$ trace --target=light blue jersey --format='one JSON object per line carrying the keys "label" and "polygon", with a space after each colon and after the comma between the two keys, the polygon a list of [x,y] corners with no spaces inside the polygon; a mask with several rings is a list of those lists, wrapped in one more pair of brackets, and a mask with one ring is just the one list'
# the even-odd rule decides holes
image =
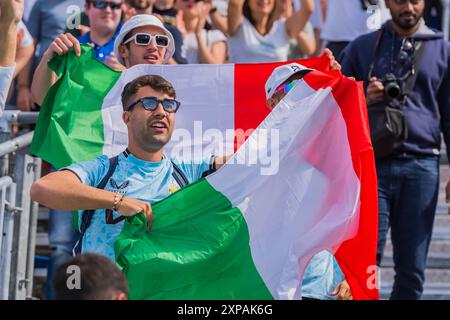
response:
{"label": "light blue jersey", "polygon": [[[118,164],[113,174],[106,185],[105,190],[121,193],[128,197],[144,201],[148,201],[152,204],[165,198],[180,188],[172,175],[173,167],[172,162],[164,156],[161,162],[150,162],[141,160],[130,154],[123,153],[119,155]],[[114,243],[122,229],[124,221],[113,224],[106,224],[105,209],[100,209],[95,211],[90,225],[87,229],[83,239],[82,252],[92,252],[100,254],[115,260]],[[78,176],[82,183],[91,186],[96,187],[107,173],[109,166],[109,160],[107,156],[101,156],[91,161],[74,164],[61,170],[70,170]],[[210,169],[211,156],[205,160],[200,162],[172,160],[183,173],[186,179],[191,183],[195,182],[201,178],[204,172]],[[113,218],[115,219],[121,216],[114,211]],[[79,227],[82,219],[81,211],[79,211]]]}
{"label": "light blue jersey", "polygon": [[334,256],[329,252],[324,250],[316,254],[310,261],[305,271],[302,284],[302,296],[315,299],[326,300],[336,299],[331,294],[340,282],[341,283],[345,278]]}

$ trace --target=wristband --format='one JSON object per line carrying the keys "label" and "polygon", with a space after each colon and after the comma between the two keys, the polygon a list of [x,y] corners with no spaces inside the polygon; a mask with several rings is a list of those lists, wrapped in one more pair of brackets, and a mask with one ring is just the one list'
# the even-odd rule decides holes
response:
{"label": "wristband", "polygon": [[113,204],[112,209],[114,211],[118,211],[120,205],[123,199],[124,195],[119,193],[116,193],[114,196]]}
{"label": "wristband", "polygon": [[212,7],[209,12],[209,14],[211,14],[217,11],[217,7]]}

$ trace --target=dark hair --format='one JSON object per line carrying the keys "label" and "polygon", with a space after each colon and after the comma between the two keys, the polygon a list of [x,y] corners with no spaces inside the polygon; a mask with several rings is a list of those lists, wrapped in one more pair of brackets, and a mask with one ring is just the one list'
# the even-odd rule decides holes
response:
{"label": "dark hair", "polygon": [[[125,276],[112,260],[101,255],[92,253],[86,253],[74,257],[62,264],[57,270],[53,281],[53,285],[55,293],[55,299],[60,300],[109,300],[113,298],[113,294],[124,293],[128,298],[128,285]],[[78,269],[79,275],[79,279],[77,280],[74,278]],[[79,287],[76,287],[78,280]],[[75,287],[70,287],[71,283]]]}
{"label": "dark hair", "polygon": [[[249,4],[249,0],[245,0],[243,6],[243,13],[244,17],[248,19],[251,24],[256,28],[256,26],[255,19],[253,18]],[[267,26],[267,33],[269,32],[273,25],[275,12],[276,8],[276,4],[274,4],[274,6],[272,10],[269,15],[269,22]]]}
{"label": "dark hair", "polygon": [[137,78],[127,84],[124,88],[122,94],[122,103],[124,110],[129,104],[133,102],[131,99],[141,88],[146,87],[151,87],[153,90],[164,93],[175,99],[176,97],[176,93],[171,83],[162,77],[158,75],[145,75]]}

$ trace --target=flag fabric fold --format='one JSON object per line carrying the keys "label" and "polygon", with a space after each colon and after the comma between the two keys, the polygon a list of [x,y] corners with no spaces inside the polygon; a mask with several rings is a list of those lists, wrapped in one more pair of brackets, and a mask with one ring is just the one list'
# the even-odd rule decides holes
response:
{"label": "flag fabric fold", "polygon": [[[362,109],[362,103],[350,104],[352,89],[360,90],[357,84],[344,78],[313,72],[293,89],[266,118],[226,164],[218,172],[154,205],[155,220],[152,231],[146,234],[143,219],[126,224],[116,243],[116,258],[129,280],[131,297],[135,299],[262,299],[270,298],[279,299],[301,299],[301,284],[303,273],[310,259],[322,249],[338,254],[338,260],[345,264],[345,274],[357,299],[377,299],[377,290],[368,286],[367,263],[375,263],[374,246],[368,247],[364,241],[377,235],[373,231],[360,235],[360,221],[376,223],[376,210],[365,209],[364,215],[370,215],[371,219],[361,218],[361,192],[366,192],[367,186],[363,189],[352,158],[355,153],[349,140],[350,133],[342,108],[358,106]],[[247,162],[251,155],[268,154],[279,153],[279,162],[274,174],[262,174],[263,165],[257,157],[251,165]],[[363,247],[373,256],[338,251],[344,243],[348,248]],[[363,131],[355,147],[370,147]],[[346,97],[347,105],[339,105],[334,95]],[[374,166],[367,165],[362,171],[373,177]],[[365,113],[352,110],[360,116],[359,123],[366,124]],[[322,84],[324,88],[314,89],[307,82]]]}
{"label": "flag fabric fold", "polygon": [[[185,65],[171,66],[137,65],[119,74],[92,57],[92,48],[82,45],[82,56],[77,58],[73,52],[51,60],[49,66],[60,78],[50,90],[42,106],[30,151],[58,168],[106,154],[112,156],[122,152],[127,143],[126,128],[122,120],[121,92],[128,82],[143,74],[160,74],[172,83],[182,104],[176,116],[175,133],[165,153],[176,155],[185,151],[193,153],[208,151],[215,154],[228,154],[238,150],[230,162],[215,174],[176,193],[154,206],[155,220],[151,234],[143,232],[143,221],[138,216],[126,225],[116,244],[117,261],[129,278],[132,298],[205,299],[225,298],[236,299],[298,299],[301,294],[301,279],[304,268],[313,254],[323,249],[334,253],[356,299],[378,299],[374,273],[377,232],[377,193],[375,168],[362,86],[336,72],[328,72],[329,60],[324,57],[297,61],[307,67],[323,71],[310,72],[270,115],[265,105],[264,83],[278,63],[231,65]],[[278,164],[259,161],[247,165],[239,164],[253,157],[262,160],[273,159],[263,156],[276,154],[278,149]],[[218,131],[225,140],[219,143],[214,138]],[[267,145],[259,143],[266,136]]]}

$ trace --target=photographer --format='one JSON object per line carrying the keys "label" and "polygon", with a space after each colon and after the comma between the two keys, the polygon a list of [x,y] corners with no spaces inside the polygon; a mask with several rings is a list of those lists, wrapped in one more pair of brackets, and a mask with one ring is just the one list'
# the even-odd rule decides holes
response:
{"label": "photographer", "polygon": [[[419,299],[422,294],[428,249],[431,239],[439,187],[439,158],[441,141],[440,132],[442,128],[446,145],[450,144],[450,84],[448,70],[450,59],[450,44],[443,39],[443,35],[428,28],[422,19],[426,0],[384,0],[393,19],[384,24],[380,30],[357,38],[344,51],[342,57],[342,72],[359,80],[364,81],[373,146],[375,151],[378,180],[379,212],[379,234],[377,256],[377,265],[381,263],[387,233],[390,226],[393,246],[395,270],[396,274],[391,299]],[[449,199],[450,182],[447,186],[447,199]],[[448,146],[446,155],[450,154]]]}

